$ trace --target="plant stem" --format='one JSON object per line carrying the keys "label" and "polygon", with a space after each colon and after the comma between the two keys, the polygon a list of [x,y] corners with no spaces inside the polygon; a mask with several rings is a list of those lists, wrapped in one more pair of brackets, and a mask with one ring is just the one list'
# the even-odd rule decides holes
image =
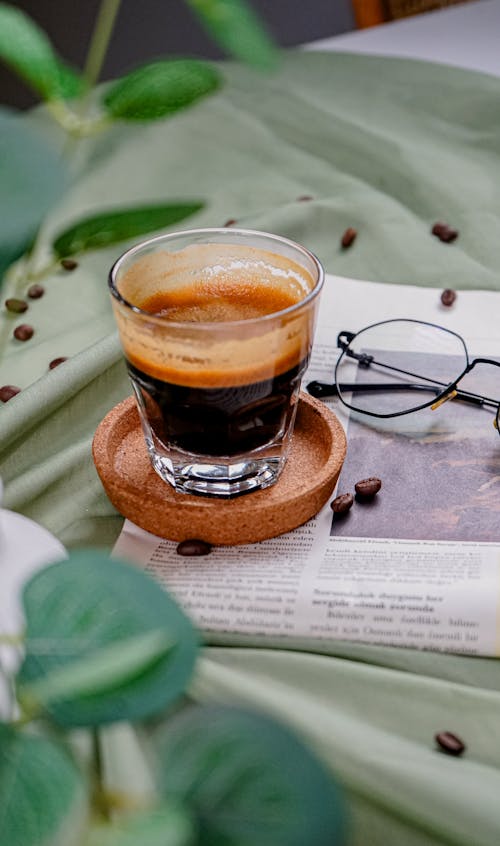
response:
{"label": "plant stem", "polygon": [[90,41],[89,47],[83,69],[84,91],[74,113],[68,110],[64,103],[52,103],[52,111],[55,118],[67,132],[66,144],[63,149],[63,154],[67,159],[72,153],[76,142],[82,136],[94,134],[108,126],[110,122],[108,115],[88,122],[86,118],[89,108],[92,91],[99,78],[109,45],[117,15],[121,4],[121,0],[102,0]]}
{"label": "plant stem", "polygon": [[88,90],[92,88],[98,81],[102,68],[120,5],[121,0],[102,0],[94,30],[92,35],[83,73],[83,77]]}
{"label": "plant stem", "polygon": [[25,639],[22,634],[12,634],[2,633],[0,636],[0,645],[4,645],[11,646],[20,647],[24,645]]}
{"label": "plant stem", "polygon": [[110,820],[110,808],[106,796],[104,780],[104,765],[100,738],[98,729],[92,729],[91,735],[92,739],[93,767],[94,793],[94,809],[102,819]]}

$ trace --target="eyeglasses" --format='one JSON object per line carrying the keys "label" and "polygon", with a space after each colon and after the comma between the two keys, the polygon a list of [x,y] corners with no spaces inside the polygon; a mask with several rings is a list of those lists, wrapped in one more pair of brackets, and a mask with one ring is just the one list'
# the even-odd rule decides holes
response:
{"label": "eyeglasses", "polygon": [[[431,323],[408,319],[395,319],[374,324],[355,333],[343,331],[338,334],[337,345],[341,352],[335,368],[335,384],[314,381],[308,384],[307,389],[311,395],[322,399],[331,396],[337,396],[346,407],[357,412],[377,418],[396,417],[426,408],[436,409],[448,400],[455,400],[494,411],[494,426],[500,431],[500,362],[487,358],[470,358],[465,342],[461,336],[450,330]],[[458,384],[478,365],[493,365],[480,370],[477,386],[480,392],[459,389]]]}

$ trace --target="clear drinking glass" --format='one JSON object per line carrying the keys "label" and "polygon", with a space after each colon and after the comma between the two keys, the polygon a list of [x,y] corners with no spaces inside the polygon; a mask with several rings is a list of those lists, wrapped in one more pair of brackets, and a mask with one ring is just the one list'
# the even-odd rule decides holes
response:
{"label": "clear drinking glass", "polygon": [[278,236],[256,231],[225,228],[186,231],[153,238],[127,251],[112,267],[109,283],[115,317],[137,403],[148,452],[155,471],[178,491],[220,497],[231,497],[273,485],[283,469],[290,446],[301,381],[310,357],[318,302],[324,276],[319,260],[304,247]]}

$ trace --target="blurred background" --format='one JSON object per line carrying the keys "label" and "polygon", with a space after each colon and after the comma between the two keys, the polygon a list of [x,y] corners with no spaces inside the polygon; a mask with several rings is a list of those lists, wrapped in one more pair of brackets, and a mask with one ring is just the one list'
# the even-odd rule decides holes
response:
{"label": "blurred background", "polygon": [[[102,78],[109,79],[122,74],[144,61],[162,55],[211,58],[221,58],[222,54],[205,33],[195,17],[181,0],[122,0]],[[272,36],[279,45],[286,47],[345,32],[356,28],[350,0],[249,0]],[[14,4],[26,12],[43,27],[60,55],[73,65],[82,67],[93,25],[101,0],[22,0]],[[37,102],[37,98],[4,67],[0,65],[0,103],[25,109]]]}

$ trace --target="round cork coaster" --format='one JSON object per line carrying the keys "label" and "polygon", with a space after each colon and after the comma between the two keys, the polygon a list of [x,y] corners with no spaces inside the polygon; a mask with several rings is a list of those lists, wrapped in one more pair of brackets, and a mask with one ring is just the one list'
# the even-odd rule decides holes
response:
{"label": "round cork coaster", "polygon": [[343,428],[335,415],[318,400],[301,392],[289,458],[278,482],[269,488],[228,500],[178,493],[157,475],[150,463],[134,399],[130,397],[112,409],[97,428],[93,442],[93,456],[97,470],[109,499],[119,512],[140,527],[158,536],[175,541],[197,538],[213,544],[232,545],[255,542],[280,535],[304,523],[318,512],[333,492],[346,452],[346,440]]}

